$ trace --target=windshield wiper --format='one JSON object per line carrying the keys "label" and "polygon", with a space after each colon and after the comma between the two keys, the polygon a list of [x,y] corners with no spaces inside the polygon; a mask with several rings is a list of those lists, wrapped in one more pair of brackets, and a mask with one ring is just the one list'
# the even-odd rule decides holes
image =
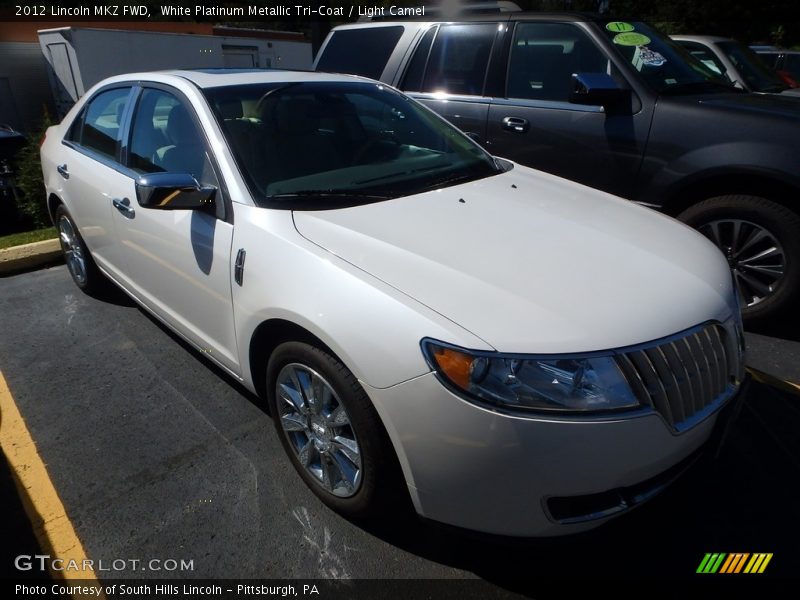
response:
{"label": "windshield wiper", "polygon": [[298,190],[298,191],[274,194],[266,196],[266,200],[285,200],[301,198],[355,198],[381,200],[392,198],[392,196],[387,194],[381,194],[352,191],[320,190]]}
{"label": "windshield wiper", "polygon": [[447,186],[474,180],[482,176],[481,175],[472,173],[463,173],[459,175],[447,177],[430,182],[427,186],[419,191],[428,191]]}
{"label": "windshield wiper", "polygon": [[393,178],[404,175],[407,175],[424,172],[444,168],[452,165],[449,163],[442,164],[395,172],[364,180],[356,181],[353,183],[360,184],[373,183],[379,181]]}
{"label": "windshield wiper", "polygon": [[742,93],[743,91],[732,84],[716,81],[708,80],[706,81],[699,81],[687,82],[671,85],[661,90],[661,94],[668,95],[674,95],[698,93],[706,91],[710,92],[719,90],[721,91]]}

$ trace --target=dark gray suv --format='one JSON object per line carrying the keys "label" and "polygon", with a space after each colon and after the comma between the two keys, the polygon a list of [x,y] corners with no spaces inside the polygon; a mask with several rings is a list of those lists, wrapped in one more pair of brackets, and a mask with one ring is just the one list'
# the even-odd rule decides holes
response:
{"label": "dark gray suv", "polygon": [[328,36],[315,62],[316,70],[363,75],[394,85],[438,112],[479,141],[492,153],[644,204],[675,216],[703,232],[725,252],[739,288],[745,317],[752,321],[783,315],[800,300],[800,99],[751,95],[736,88],[646,23],[614,20],[588,15],[528,13],[517,12],[466,18],[455,22],[412,21],[359,23],[337,27]]}

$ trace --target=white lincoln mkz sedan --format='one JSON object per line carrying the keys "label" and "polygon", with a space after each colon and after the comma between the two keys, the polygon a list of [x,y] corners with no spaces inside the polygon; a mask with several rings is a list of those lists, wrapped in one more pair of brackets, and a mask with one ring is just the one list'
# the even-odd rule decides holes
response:
{"label": "white lincoln mkz sedan", "polygon": [[725,258],[706,238],[670,218],[595,190],[494,157],[434,113],[385,84],[354,77],[293,72],[179,71],[116,76],[93,87],[47,135],[41,150],[49,210],[59,230],[69,271],[78,287],[92,293],[109,280],[268,403],[280,439],[297,472],[326,504],[350,516],[367,516],[406,493],[421,516],[490,533],[528,536],[567,533],[591,527],[649,498],[675,476],[709,438],[721,409],[739,393],[743,378],[743,345],[737,298]]}

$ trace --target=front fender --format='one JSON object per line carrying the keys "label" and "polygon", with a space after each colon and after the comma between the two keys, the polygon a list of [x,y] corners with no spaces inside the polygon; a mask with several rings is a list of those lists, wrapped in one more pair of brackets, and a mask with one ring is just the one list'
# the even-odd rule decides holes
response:
{"label": "front fender", "polygon": [[250,342],[259,325],[271,319],[281,319],[300,326],[324,342],[359,380],[375,388],[386,388],[430,371],[418,344],[423,337],[432,337],[470,348],[492,350],[484,341],[424,305],[303,238],[295,229],[290,211],[265,209],[235,204],[236,226],[232,251],[234,255],[243,247],[247,252],[242,286],[233,283],[233,301],[239,354],[244,382],[254,391],[257,387],[251,375],[260,371],[250,364]]}

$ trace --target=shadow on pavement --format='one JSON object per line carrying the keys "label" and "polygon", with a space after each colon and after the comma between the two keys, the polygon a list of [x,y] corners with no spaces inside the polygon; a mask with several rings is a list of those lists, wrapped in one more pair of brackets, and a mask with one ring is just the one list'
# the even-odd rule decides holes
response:
{"label": "shadow on pavement", "polygon": [[[708,584],[716,575],[694,574],[706,552],[769,552],[775,555],[764,574],[751,576],[749,581],[763,584],[770,579],[797,577],[800,552],[796,540],[795,516],[800,505],[800,491],[795,483],[800,480],[800,392],[788,386],[780,388],[754,381],[717,457],[707,452],[693,467],[661,495],[640,508],[591,532],[559,538],[523,539],[477,536],[424,522],[411,517],[370,526],[370,531],[388,542],[425,558],[472,572],[507,589],[523,593],[542,592],[544,583],[551,581],[556,589],[566,592],[572,584],[585,589],[588,580],[618,580],[657,579],[674,583],[676,590],[687,584]],[[650,588],[647,598],[657,591]]]}
{"label": "shadow on pavement", "polygon": [[0,578],[29,579],[42,579],[43,575],[39,570],[20,571],[15,568],[15,558],[21,555],[31,555],[42,554],[43,550],[37,539],[25,509],[26,505],[30,506],[25,491],[20,485],[4,454],[0,452],[0,504],[3,513],[0,522]]}
{"label": "shadow on pavement", "polygon": [[768,322],[755,324],[749,323],[745,323],[745,329],[749,332],[789,341],[800,342],[800,317],[794,316],[787,316],[780,319],[774,319]]}

